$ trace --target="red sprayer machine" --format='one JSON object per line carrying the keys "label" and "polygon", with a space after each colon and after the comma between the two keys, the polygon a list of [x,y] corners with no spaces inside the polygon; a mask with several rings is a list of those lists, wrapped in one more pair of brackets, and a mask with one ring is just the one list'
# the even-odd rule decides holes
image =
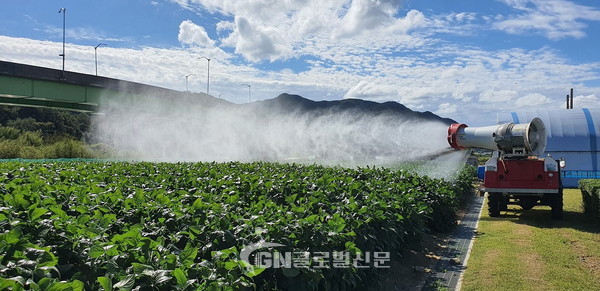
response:
{"label": "red sprayer machine", "polygon": [[514,204],[519,205],[527,211],[537,205],[546,205],[551,207],[551,217],[561,220],[563,212],[563,194],[560,173],[560,162],[549,156],[541,157],[545,150],[547,137],[544,124],[540,118],[534,118],[530,123],[518,124],[512,123],[483,127],[469,127],[464,124],[455,123],[448,128],[448,142],[453,149],[479,148],[493,150],[492,156],[485,164],[479,168],[478,174],[483,180],[483,186],[481,190],[488,193],[489,215],[493,217],[499,216],[501,210],[507,210],[507,204]]}

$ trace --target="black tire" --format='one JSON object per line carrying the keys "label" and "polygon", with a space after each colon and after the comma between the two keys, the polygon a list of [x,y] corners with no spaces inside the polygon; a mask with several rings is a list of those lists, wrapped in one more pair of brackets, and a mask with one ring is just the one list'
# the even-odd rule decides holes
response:
{"label": "black tire", "polygon": [[507,196],[501,195],[499,201],[499,210],[502,211],[507,211],[508,209],[509,196]]}
{"label": "black tire", "polygon": [[561,187],[558,194],[553,196],[551,203],[551,216],[553,219],[562,220],[563,218],[563,191]]}
{"label": "black tire", "polygon": [[492,217],[496,217],[500,216],[500,207],[501,193],[497,193],[493,192],[495,193],[488,193],[488,206],[489,216]]}

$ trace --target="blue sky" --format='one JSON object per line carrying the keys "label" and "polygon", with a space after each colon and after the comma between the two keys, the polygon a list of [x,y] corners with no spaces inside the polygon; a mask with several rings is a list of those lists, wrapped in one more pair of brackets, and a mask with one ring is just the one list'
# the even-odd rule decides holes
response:
{"label": "blue sky", "polygon": [[201,57],[211,58],[210,94],[237,103],[248,102],[247,88],[240,84],[251,84],[253,101],[273,98],[282,93],[298,94],[313,100],[335,100],[345,98],[358,98],[376,101],[397,101],[414,110],[427,111],[473,125],[494,124],[496,112],[561,109],[569,89],[575,87],[575,107],[600,107],[600,3],[596,0],[455,0],[333,0],[329,1],[313,0],[157,0],[51,1],[39,0],[15,1],[3,0],[0,16],[0,60],[61,69],[62,16],[58,10],[66,7],[67,48],[66,70],[94,74],[94,46],[103,43],[108,45],[98,48],[98,74],[185,91],[185,75],[192,74],[188,80],[189,91],[206,92],[207,61]]}

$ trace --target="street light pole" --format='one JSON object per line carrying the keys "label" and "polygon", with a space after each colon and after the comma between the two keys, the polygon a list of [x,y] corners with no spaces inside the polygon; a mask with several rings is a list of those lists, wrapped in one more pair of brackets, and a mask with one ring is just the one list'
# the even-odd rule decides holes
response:
{"label": "street light pole", "polygon": [[250,104],[252,102],[251,99],[251,89],[250,91],[251,85],[249,84],[243,84],[240,86],[247,86],[248,88],[249,100]]}
{"label": "street light pole", "polygon": [[210,63],[211,59],[203,56],[198,59],[206,59],[207,61],[207,95],[209,95],[209,91],[210,77]]}
{"label": "street light pole", "polygon": [[189,92],[188,87],[188,77],[192,75],[196,75],[194,74],[189,74],[185,76],[186,82],[186,91]]}
{"label": "street light pole", "polygon": [[66,30],[66,8],[60,8],[59,13],[62,13],[63,15],[63,45],[62,54],[61,54],[58,56],[62,56],[62,70],[61,79],[64,79],[65,77],[65,50]]}
{"label": "street light pole", "polygon": [[97,55],[97,51],[98,47],[100,47],[102,45],[107,45],[103,43],[101,43],[99,44],[98,45],[94,47],[95,59],[95,68],[96,76],[98,76],[98,69],[97,71],[98,66]]}

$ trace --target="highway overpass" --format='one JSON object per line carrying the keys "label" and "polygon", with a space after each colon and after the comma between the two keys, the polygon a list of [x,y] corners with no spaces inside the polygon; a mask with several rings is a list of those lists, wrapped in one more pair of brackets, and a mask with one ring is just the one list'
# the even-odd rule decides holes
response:
{"label": "highway overpass", "polygon": [[129,108],[134,108],[142,104],[155,103],[160,107],[173,107],[175,103],[181,106],[208,102],[212,104],[226,102],[203,93],[192,93],[173,90],[139,83],[104,77],[67,71],[53,69],[4,61],[0,61],[0,104],[9,105],[56,108],[86,112],[97,112],[102,105],[110,105]]}

